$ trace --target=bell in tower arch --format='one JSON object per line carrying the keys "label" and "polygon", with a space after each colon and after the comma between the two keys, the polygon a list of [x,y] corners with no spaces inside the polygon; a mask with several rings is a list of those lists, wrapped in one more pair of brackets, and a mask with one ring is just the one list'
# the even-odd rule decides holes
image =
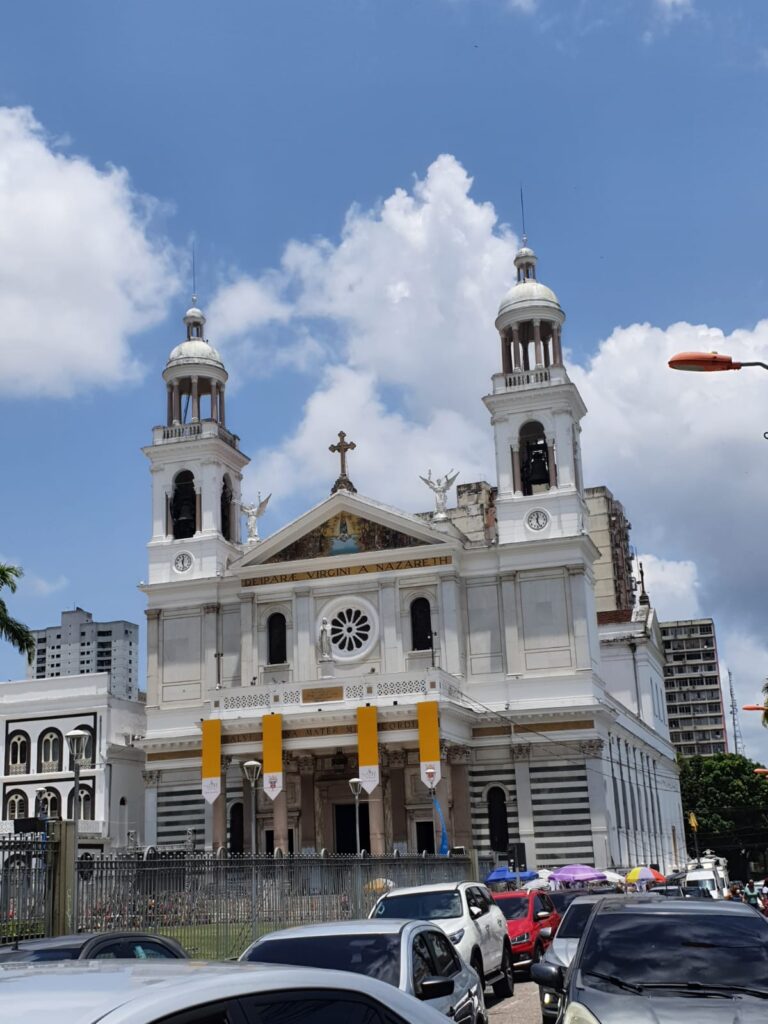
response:
{"label": "bell in tower arch", "polygon": [[548,459],[546,445],[538,445],[530,450],[527,465],[527,473],[528,481],[532,487],[539,485],[549,485],[549,474]]}

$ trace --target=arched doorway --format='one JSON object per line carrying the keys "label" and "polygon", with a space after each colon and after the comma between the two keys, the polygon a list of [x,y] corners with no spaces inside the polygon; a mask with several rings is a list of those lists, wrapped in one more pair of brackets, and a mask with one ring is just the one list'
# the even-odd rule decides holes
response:
{"label": "arched doorway", "polygon": [[244,851],[243,807],[242,802],[236,802],[230,807],[229,826],[229,852],[232,854],[242,854]]}

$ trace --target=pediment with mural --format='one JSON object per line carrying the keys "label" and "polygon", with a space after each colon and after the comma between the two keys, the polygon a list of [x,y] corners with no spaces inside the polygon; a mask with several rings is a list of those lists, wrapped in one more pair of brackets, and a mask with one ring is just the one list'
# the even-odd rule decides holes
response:
{"label": "pediment with mural", "polygon": [[266,560],[267,563],[291,562],[305,559],[407,548],[424,545],[429,542],[349,512],[342,511],[288,545]]}

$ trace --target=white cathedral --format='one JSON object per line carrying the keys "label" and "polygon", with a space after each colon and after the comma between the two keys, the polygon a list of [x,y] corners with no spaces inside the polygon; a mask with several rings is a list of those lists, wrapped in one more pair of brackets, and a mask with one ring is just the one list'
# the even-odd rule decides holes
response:
{"label": "white cathedral", "polygon": [[[187,338],[172,350],[165,369],[167,417],[144,450],[151,464],[153,524],[146,592],[148,627],[145,842],[160,847],[192,842],[208,849],[249,850],[256,806],[255,841],[258,852],[355,852],[355,802],[349,784],[364,768],[358,761],[358,708],[376,708],[378,781],[359,805],[361,846],[373,854],[434,851],[440,832],[433,793],[420,770],[419,704],[437,702],[439,741],[435,792],[453,848],[507,854],[534,869],[578,861],[603,867],[653,863],[667,872],[685,860],[679,783],[666,720],[661,645],[657,618],[646,596],[633,608],[597,615],[594,565],[604,557],[591,536],[581,468],[580,422],[587,410],[563,363],[561,333],[565,316],[553,291],[536,280],[536,255],[524,242],[515,259],[518,280],[502,301],[495,324],[501,340],[501,363],[483,400],[490,414],[498,480],[458,486],[456,507],[445,507],[449,478],[429,479],[437,510],[413,515],[356,493],[346,459],[354,445],[339,434],[340,474],[328,498],[264,540],[257,538],[257,507],[250,505],[247,536],[241,535],[241,475],[248,462],[225,415],[227,373],[218,352],[205,340],[205,315],[194,305],[184,316]],[[274,800],[259,782],[255,805],[241,769],[246,760],[264,761],[265,717],[280,716],[282,786]],[[207,803],[200,788],[203,725],[220,721],[216,764],[218,797]]]}

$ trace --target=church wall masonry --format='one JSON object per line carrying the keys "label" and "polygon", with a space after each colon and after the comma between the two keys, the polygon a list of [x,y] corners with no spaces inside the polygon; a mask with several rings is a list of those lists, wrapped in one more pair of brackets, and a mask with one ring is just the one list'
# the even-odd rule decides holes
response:
{"label": "church wall masonry", "polygon": [[[223,418],[221,403],[227,371],[204,335],[205,317],[194,305],[184,318],[188,338],[174,349],[165,368],[170,419],[145,450],[152,468],[153,534],[148,546],[147,792],[145,832],[165,845],[248,846],[252,808],[240,765],[254,758],[265,766],[255,808],[257,849],[355,852],[350,778],[366,777],[363,834],[371,852],[436,850],[442,838],[431,789],[446,820],[449,845],[525,860],[529,867],[553,866],[572,860],[617,867],[642,854],[668,870],[684,856],[676,772],[666,727],[650,697],[626,705],[629,647],[602,635],[595,610],[593,565],[599,554],[589,536],[581,473],[580,420],[587,412],[562,362],[561,329],[565,317],[553,292],[536,281],[536,256],[524,245],[517,258],[518,281],[503,300],[497,321],[504,363],[486,398],[497,462],[497,482],[463,484],[455,508],[446,499],[458,473],[421,477],[434,496],[435,511],[413,515],[358,494],[352,482],[355,446],[342,431],[330,448],[341,469],[328,498],[269,537],[260,538],[257,524],[270,497],[247,502],[240,489],[247,459]],[[207,803],[201,790],[201,720],[221,722],[220,780]],[[359,759],[358,708],[375,717],[374,765]],[[199,389],[205,378],[206,408],[178,403],[172,387]],[[438,708],[433,754],[425,752],[426,706]],[[641,663],[655,679],[653,641],[643,647]]]}

